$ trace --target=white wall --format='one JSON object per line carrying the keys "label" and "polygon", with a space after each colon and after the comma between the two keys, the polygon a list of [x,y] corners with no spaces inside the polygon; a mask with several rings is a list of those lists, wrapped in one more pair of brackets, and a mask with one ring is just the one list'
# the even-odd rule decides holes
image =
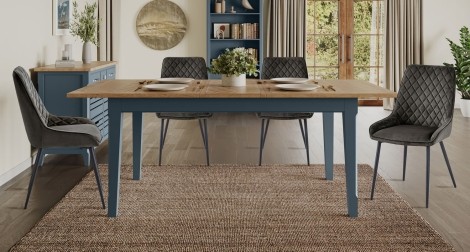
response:
{"label": "white wall", "polygon": [[[424,64],[437,65],[442,65],[444,62],[449,63],[454,63],[454,59],[450,51],[449,42],[445,39],[448,38],[455,42],[459,42],[459,31],[462,26],[466,26],[470,28],[470,16],[469,12],[470,8],[470,0],[423,0],[423,44]],[[455,107],[459,107],[460,94],[456,94],[456,100]]]}
{"label": "white wall", "polygon": [[[2,35],[0,41],[0,148],[0,185],[26,168],[30,162],[30,145],[24,128],[12,79],[12,71],[17,66],[22,66],[27,70],[35,67],[54,63],[59,56],[61,49],[65,43],[73,43],[74,53],[74,58],[78,60],[81,58],[81,43],[70,37],[52,36],[52,0],[43,1],[31,0],[21,1],[2,1],[0,11],[0,26]],[[83,5],[82,1],[78,1],[79,5]]]}
{"label": "white wall", "polygon": [[114,59],[118,61],[117,76],[120,78],[159,78],[161,66],[163,58],[170,56],[181,56],[206,57],[206,4],[206,0],[171,0],[181,7],[186,16],[188,27],[185,35],[182,41],[174,47],[168,50],[159,51],[149,48],[140,41],[135,29],[136,18],[141,8],[150,1],[148,0],[119,0],[113,2],[113,11],[114,43],[113,47]]}

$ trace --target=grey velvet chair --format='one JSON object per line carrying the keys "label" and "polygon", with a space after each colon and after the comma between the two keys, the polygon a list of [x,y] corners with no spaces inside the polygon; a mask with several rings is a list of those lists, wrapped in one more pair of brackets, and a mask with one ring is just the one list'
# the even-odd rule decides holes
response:
{"label": "grey velvet chair", "polygon": [[[296,78],[308,78],[308,72],[305,59],[301,57],[268,57],[264,59],[262,70],[262,79],[268,79],[285,77]],[[313,113],[257,113],[257,116],[262,119],[261,127],[260,150],[259,161],[259,165],[261,165],[264,146],[269,126],[270,120],[298,120],[307,154],[307,164],[310,165],[309,152],[308,133],[307,120],[313,116]]]}
{"label": "grey velvet chair", "polygon": [[426,146],[426,209],[429,205],[429,187],[430,165],[430,146],[439,143],[443,153],[452,181],[454,187],[457,187],[443,142],[444,139],[450,136],[451,132],[455,98],[455,73],[453,67],[438,66],[410,65],[406,70],[403,77],[393,111],[389,116],[371,125],[369,129],[370,137],[374,140],[378,141],[374,171],[371,194],[373,200],[381,146],[382,142],[394,144],[404,145],[403,177],[405,181],[406,167],[407,146]]}
{"label": "grey velvet chair", "polygon": [[16,67],[13,72],[13,78],[23,120],[28,138],[32,146],[38,149],[29,184],[27,196],[24,208],[26,209],[40,162],[40,158],[43,153],[43,149],[59,147],[75,147],[86,148],[90,153],[92,169],[94,171],[103,209],[105,208],[100,176],[97,165],[96,156],[94,148],[99,145],[101,139],[101,135],[97,126],[90,120],[86,118],[76,117],[57,116],[49,113],[45,107],[25,69],[21,67]]}
{"label": "grey velvet chair", "polygon": [[[161,73],[161,78],[185,78],[204,79],[208,79],[207,67],[204,58],[200,57],[166,57],[163,61]],[[162,153],[167,133],[170,120],[198,120],[201,133],[206,153],[206,161],[209,166],[208,134],[207,127],[207,118],[211,117],[213,113],[193,113],[188,112],[180,113],[171,112],[167,113],[157,113],[157,115],[161,120],[159,159],[158,163],[161,165]]]}

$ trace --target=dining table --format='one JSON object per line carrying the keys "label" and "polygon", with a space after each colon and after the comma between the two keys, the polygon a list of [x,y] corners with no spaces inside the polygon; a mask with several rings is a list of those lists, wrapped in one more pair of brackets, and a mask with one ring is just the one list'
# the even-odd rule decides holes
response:
{"label": "dining table", "polygon": [[244,112],[318,112],[323,113],[323,126],[325,169],[325,177],[328,181],[333,179],[333,173],[334,113],[342,113],[346,183],[347,213],[350,217],[358,217],[357,173],[356,118],[358,111],[358,99],[363,98],[396,98],[396,93],[365,81],[359,80],[309,80],[304,83],[316,87],[305,91],[281,89],[278,83],[272,80],[246,79],[246,86],[221,86],[221,80],[216,79],[206,80],[193,80],[186,84],[183,89],[172,91],[161,91],[150,90],[148,84],[158,84],[162,80],[122,79],[103,80],[68,93],[67,98],[108,98],[109,133],[108,148],[109,153],[108,174],[108,217],[117,217],[119,212],[122,139],[123,119],[123,113],[132,113],[133,157],[133,179],[140,180],[142,175],[142,149],[143,113],[154,112],[231,112],[235,113]]}

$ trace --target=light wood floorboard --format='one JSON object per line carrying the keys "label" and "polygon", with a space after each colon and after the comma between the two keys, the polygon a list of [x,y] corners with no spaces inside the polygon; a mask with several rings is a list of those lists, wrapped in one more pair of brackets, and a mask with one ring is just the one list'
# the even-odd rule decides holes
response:
{"label": "light wood floorboard", "polygon": [[[447,150],[457,183],[457,188],[453,188],[439,145],[431,147],[431,176],[430,205],[429,209],[424,208],[425,202],[425,147],[409,147],[406,181],[402,181],[403,146],[383,144],[379,172],[402,197],[447,240],[459,251],[470,251],[470,185],[467,180],[470,176],[468,157],[470,148],[470,119],[462,117],[459,110],[455,110],[452,136],[445,141]],[[68,192],[90,169],[83,167],[81,157],[73,155],[53,156],[46,157],[45,164],[38,174],[28,210],[23,210],[23,206],[30,174],[28,170],[0,188],[0,251],[6,251],[34,226],[36,222]],[[253,114],[217,114],[208,121],[211,164],[257,164],[259,151],[260,120]],[[197,121],[171,121],[165,147],[163,153],[163,164],[205,164],[205,154]],[[272,121],[267,137],[262,164],[306,163],[306,158],[298,122],[294,121]],[[358,162],[373,165],[377,143],[368,137],[368,128],[370,124],[386,116],[389,112],[376,107],[361,107],[358,114],[357,157]],[[143,164],[156,164],[158,156],[160,121],[152,114],[145,114],[144,121]],[[316,114],[308,122],[311,163],[323,163],[323,135],[321,114]],[[132,161],[131,117],[127,114],[124,121],[123,148],[122,160],[129,165]],[[335,120],[334,163],[344,163],[344,158],[341,116],[337,114]],[[107,145],[105,142],[98,150],[99,163],[107,163]]]}

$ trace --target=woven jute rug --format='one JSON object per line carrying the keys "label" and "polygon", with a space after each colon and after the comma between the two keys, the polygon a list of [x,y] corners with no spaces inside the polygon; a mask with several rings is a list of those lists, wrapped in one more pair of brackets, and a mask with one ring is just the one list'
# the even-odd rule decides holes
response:
{"label": "woven jute rug", "polygon": [[[123,166],[121,181],[121,198],[118,218],[107,218],[106,211],[100,208],[99,196],[92,172],[72,190],[24,237],[13,247],[11,251],[453,251],[452,247],[400,197],[390,187],[381,177],[377,180],[376,197],[373,201],[369,200],[372,171],[370,166],[358,165],[359,218],[348,218],[347,211],[344,166],[335,164],[335,181],[325,181],[323,166],[283,165],[255,166],[233,165],[214,165],[209,167],[203,166],[144,166],[142,181],[133,181],[130,166]],[[102,178],[107,189],[107,166],[101,166]]]}

